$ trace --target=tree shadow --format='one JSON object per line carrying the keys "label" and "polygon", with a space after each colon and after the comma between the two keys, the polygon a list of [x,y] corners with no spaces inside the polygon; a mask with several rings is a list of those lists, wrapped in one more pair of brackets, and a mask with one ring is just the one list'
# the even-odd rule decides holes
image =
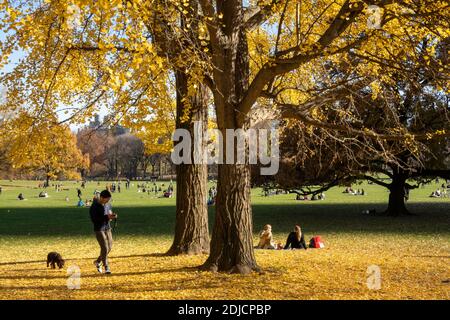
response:
{"label": "tree shadow", "polygon": [[[327,233],[356,232],[429,234],[440,233],[445,234],[449,233],[450,202],[426,203],[408,203],[408,209],[417,215],[394,218],[383,216],[363,215],[363,210],[374,209],[378,212],[384,211],[386,205],[382,203],[329,203],[325,201],[305,201],[270,204],[257,204],[252,206],[253,211],[254,233],[258,232],[266,224],[271,224],[275,233],[289,233],[295,224],[301,224],[305,233]],[[88,209],[70,208],[13,208],[14,213],[10,214],[5,213],[7,209],[0,209],[0,215],[2,219],[0,226],[0,237],[41,237],[48,239],[64,237],[93,237],[92,224],[89,218]],[[171,237],[174,229],[175,213],[175,205],[165,206],[133,207],[117,207],[121,215],[114,237],[131,236],[162,236]],[[210,207],[209,214],[210,231],[214,221],[214,212]]]}
{"label": "tree shadow", "polygon": [[[167,255],[164,253],[150,253],[148,254],[142,254],[128,255],[116,256],[112,255],[108,257],[111,259],[117,259],[136,258],[163,257]],[[46,260],[28,260],[30,261],[4,262],[0,262],[0,266],[16,265],[27,264],[41,263],[45,265],[46,264]],[[96,256],[91,256],[93,257],[73,258],[63,259],[67,262],[69,261],[88,260],[94,260],[98,257]],[[29,270],[34,270],[32,269],[26,269]],[[37,270],[42,270],[40,269],[34,269]]]}
{"label": "tree shadow", "polygon": [[[110,278],[126,276],[136,276],[152,274],[176,273],[179,272],[192,272],[198,270],[198,267],[180,267],[182,268],[171,269],[151,270],[147,271],[125,272],[115,272],[109,275],[102,274],[98,273],[87,274],[83,273],[81,278],[91,278],[106,277]],[[64,275],[55,274],[50,275],[47,273],[43,275],[0,275],[0,279],[16,280],[19,279],[67,279],[67,276],[64,271]],[[41,271],[45,271],[47,269],[38,269]],[[65,270],[55,270],[56,272]],[[49,268],[49,272],[51,272]]]}

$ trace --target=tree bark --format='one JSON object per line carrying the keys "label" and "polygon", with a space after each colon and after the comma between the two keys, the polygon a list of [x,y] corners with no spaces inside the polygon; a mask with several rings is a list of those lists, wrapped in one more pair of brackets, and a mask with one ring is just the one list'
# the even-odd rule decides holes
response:
{"label": "tree bark", "polygon": [[[176,181],[176,220],[174,241],[171,247],[167,253],[168,255],[191,254],[198,254],[209,253],[208,207],[207,206],[207,164],[196,164],[192,162],[192,164],[181,164],[176,167],[177,176]],[[188,121],[181,121],[185,111],[184,104],[182,100],[187,94],[188,78],[183,72],[177,72],[176,76],[177,94],[177,128],[181,128],[189,130],[193,139],[194,135],[194,126],[193,121],[201,121],[203,124],[203,134],[205,134],[207,127],[207,116],[206,93],[204,88],[198,88],[196,96],[191,99],[190,113]],[[194,154],[192,142],[191,147],[191,154]]]}
{"label": "tree bark", "polygon": [[252,213],[250,201],[250,169],[247,164],[241,165],[228,165],[224,164],[218,166],[218,180],[216,206],[216,217],[212,237],[209,257],[202,268],[215,272],[220,271],[245,274],[259,270],[254,255],[252,230],[253,228],[252,217]]}
{"label": "tree bark", "polygon": [[[216,214],[210,249],[210,255],[201,268],[215,272],[219,271],[244,274],[259,270],[254,254],[252,213],[250,199],[250,168],[248,164],[248,148],[244,148],[246,155],[246,164],[218,164],[218,180],[216,206]],[[236,20],[225,21],[224,34],[228,35],[230,49],[223,50],[221,60],[215,61],[221,71],[216,71],[215,78],[218,89],[214,94],[218,127],[226,141],[225,129],[247,129],[248,121],[241,121],[241,115],[236,107],[248,88],[249,76],[248,46],[244,30],[236,30],[235,26],[241,25],[242,11],[232,3],[223,2],[223,8],[217,8],[222,12],[229,12],[223,16],[234,16]],[[223,150],[226,155],[226,145],[224,141]],[[234,154],[236,160],[236,147]]]}

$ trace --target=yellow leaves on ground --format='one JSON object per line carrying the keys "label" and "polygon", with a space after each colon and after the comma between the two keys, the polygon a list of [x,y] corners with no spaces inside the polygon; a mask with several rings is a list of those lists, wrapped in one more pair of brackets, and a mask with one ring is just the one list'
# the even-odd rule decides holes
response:
{"label": "yellow leaves on ground", "polygon": [[[113,274],[109,276],[97,274],[92,263],[98,250],[95,238],[59,238],[30,242],[25,239],[22,245],[15,240],[13,249],[5,239],[0,244],[2,255],[0,259],[0,298],[5,299],[295,299],[449,299],[448,285],[444,282],[449,278],[448,261],[448,247],[443,246],[445,239],[438,237],[431,239],[413,236],[407,237],[379,234],[365,234],[360,237],[350,234],[341,233],[325,235],[327,248],[321,249],[275,251],[271,250],[256,250],[256,259],[264,271],[246,276],[200,272],[195,268],[205,262],[206,256],[190,256],[166,257],[161,255],[170,245],[170,239],[163,237],[147,237],[117,236],[110,259]],[[66,268],[62,270],[47,270],[45,263],[46,254],[52,250],[62,251],[67,259]],[[381,271],[381,290],[370,290],[367,286],[367,268],[371,265],[378,265]],[[81,269],[81,290],[68,290],[67,284],[68,275],[65,270],[73,265]],[[284,239],[284,235],[276,234],[275,238]]]}

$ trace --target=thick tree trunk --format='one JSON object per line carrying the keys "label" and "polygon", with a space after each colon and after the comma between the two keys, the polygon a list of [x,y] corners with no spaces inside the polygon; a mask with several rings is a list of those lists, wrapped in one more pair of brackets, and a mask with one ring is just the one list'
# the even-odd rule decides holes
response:
{"label": "thick tree trunk", "polygon": [[[207,270],[246,274],[259,269],[256,262],[253,246],[253,233],[252,213],[250,199],[250,168],[248,164],[248,149],[244,148],[246,155],[246,164],[236,164],[236,146],[235,149],[235,164],[218,164],[218,180],[216,206],[216,214],[210,249],[210,255],[202,268]],[[228,35],[231,48],[223,51],[223,61],[218,62],[219,68],[225,72],[216,74],[216,79],[219,86],[219,91],[214,93],[218,126],[226,142],[226,129],[246,129],[247,125],[245,120],[243,124],[237,106],[248,88],[249,76],[248,46],[246,36],[242,30],[236,31],[235,26],[241,25],[243,14],[240,8],[235,6],[233,2],[223,2],[218,10],[229,13],[223,16],[236,17],[225,22],[224,33]],[[226,144],[224,143],[224,154],[226,154]]]}
{"label": "thick tree trunk", "polygon": [[207,187],[206,182],[207,170],[205,165],[190,165],[182,164],[177,166],[176,203],[176,220],[174,241],[171,247],[167,253],[168,255],[189,254],[201,254],[209,252],[208,210],[206,201],[207,193]]}
{"label": "thick tree trunk", "polygon": [[218,166],[218,181],[216,205],[216,216],[211,243],[210,256],[203,266],[204,269],[210,270],[215,272],[220,271],[245,274],[259,270],[254,256],[252,230],[253,228],[252,217],[252,213],[250,201],[250,169],[248,165],[228,165],[224,164]]}
{"label": "thick tree trunk", "polygon": [[406,180],[407,176],[401,172],[394,172],[392,182],[389,188],[390,192],[389,197],[389,201],[387,211],[386,209],[385,214],[389,216],[393,216],[410,215],[410,213],[407,209],[405,204],[405,200]]}
{"label": "thick tree trunk", "polygon": [[[167,253],[168,255],[189,254],[200,254],[209,252],[208,210],[207,203],[207,164],[179,164],[176,169],[177,174],[176,183],[176,221],[174,241],[171,247]],[[205,133],[207,128],[207,115],[206,94],[204,88],[199,88],[195,97],[191,97],[191,102],[189,120],[182,122],[181,119],[185,111],[184,104],[182,100],[187,94],[187,90],[188,82],[185,74],[178,72],[176,76],[177,88],[177,128],[183,128],[189,130],[193,139],[194,137],[194,126],[193,121],[201,121],[203,124],[203,133]],[[192,150],[191,154],[194,154],[193,150],[194,142],[191,145]]]}

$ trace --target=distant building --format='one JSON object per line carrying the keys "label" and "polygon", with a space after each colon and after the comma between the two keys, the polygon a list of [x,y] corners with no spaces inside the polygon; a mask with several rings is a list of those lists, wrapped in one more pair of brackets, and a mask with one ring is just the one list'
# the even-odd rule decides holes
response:
{"label": "distant building", "polygon": [[104,116],[103,120],[101,122],[100,120],[100,116],[96,113],[93,120],[89,122],[88,127],[90,129],[91,129],[99,131],[107,132],[113,135],[114,136],[118,136],[129,133],[130,131],[129,129],[117,124],[111,124],[111,116]]}

